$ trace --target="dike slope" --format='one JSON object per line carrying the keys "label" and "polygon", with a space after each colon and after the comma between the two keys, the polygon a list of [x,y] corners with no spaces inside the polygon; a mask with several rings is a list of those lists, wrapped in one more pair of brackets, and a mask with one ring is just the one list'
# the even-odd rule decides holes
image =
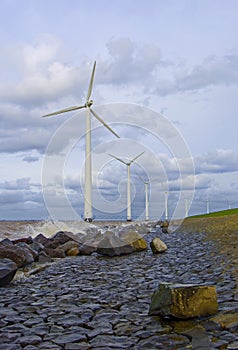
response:
{"label": "dike slope", "polygon": [[234,215],[230,215],[215,217],[207,217],[199,218],[193,217],[185,219],[182,224],[177,231],[181,232],[190,233],[205,233],[204,239],[214,241],[217,249],[220,254],[228,255],[234,265],[238,270],[238,214]]}

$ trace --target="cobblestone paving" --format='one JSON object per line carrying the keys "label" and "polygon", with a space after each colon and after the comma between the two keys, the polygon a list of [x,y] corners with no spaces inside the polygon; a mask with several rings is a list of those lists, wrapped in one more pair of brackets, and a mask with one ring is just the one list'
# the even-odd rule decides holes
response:
{"label": "cobblestone paving", "polygon": [[[160,237],[168,246],[168,252],[154,256],[150,250],[126,256],[111,258],[106,258],[96,255],[75,257],[58,260],[45,270],[23,281],[14,281],[8,288],[1,288],[0,309],[0,350],[71,349],[108,349],[133,349],[137,350],[170,349],[238,349],[238,318],[238,301],[237,270],[228,259],[216,253],[213,242],[204,242],[202,234],[163,234],[159,230],[144,237],[149,243],[154,236]],[[182,283],[196,283],[217,285],[219,313],[223,318],[223,324],[207,319],[185,321],[163,320],[158,317],[148,316],[151,296],[161,282]]]}

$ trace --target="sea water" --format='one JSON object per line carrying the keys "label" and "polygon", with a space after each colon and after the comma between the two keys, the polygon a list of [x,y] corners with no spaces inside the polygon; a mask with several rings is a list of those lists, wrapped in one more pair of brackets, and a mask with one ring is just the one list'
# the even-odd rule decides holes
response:
{"label": "sea water", "polygon": [[[103,222],[87,223],[83,221],[60,221],[56,222],[48,221],[36,221],[0,221],[0,241],[6,238],[11,240],[30,237],[34,238],[40,233],[49,238],[55,235],[59,231],[66,231],[71,232],[74,234],[80,233],[86,235],[87,231],[91,229],[99,229],[102,233],[107,230],[110,226],[113,227],[113,230],[115,233],[128,224],[129,223],[123,222]],[[141,224],[141,222],[134,222],[129,225],[137,224]]]}
{"label": "sea water", "polygon": [[86,234],[86,231],[90,228],[96,228],[96,226],[92,224],[86,223],[82,221],[66,222],[56,222],[54,223],[50,221],[0,221],[0,240],[7,238],[11,240],[22,238],[30,237],[34,238],[40,233],[44,235],[45,237],[49,238],[55,235],[59,231],[68,231],[77,234],[77,233]]}

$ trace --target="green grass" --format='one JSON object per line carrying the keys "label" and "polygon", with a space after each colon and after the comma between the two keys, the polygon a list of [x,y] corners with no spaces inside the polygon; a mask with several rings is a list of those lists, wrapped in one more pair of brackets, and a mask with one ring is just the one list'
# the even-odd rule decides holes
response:
{"label": "green grass", "polygon": [[197,215],[193,216],[189,216],[189,218],[201,218],[218,217],[222,216],[233,215],[238,214],[238,208],[234,208],[234,209],[223,210],[223,211],[212,212],[208,214]]}

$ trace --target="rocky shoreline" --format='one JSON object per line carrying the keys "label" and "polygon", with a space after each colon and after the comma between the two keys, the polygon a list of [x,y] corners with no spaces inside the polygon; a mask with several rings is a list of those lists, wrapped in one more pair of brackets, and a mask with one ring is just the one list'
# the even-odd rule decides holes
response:
{"label": "rocky shoreline", "polygon": [[[146,349],[237,349],[238,315],[238,294],[237,265],[233,259],[233,255],[229,256],[220,249],[219,243],[204,232],[187,232],[181,226],[179,232],[166,234],[158,227],[143,235],[148,247],[153,238],[160,237],[168,248],[163,254],[153,254],[152,250],[147,249],[127,255],[116,256],[112,258],[97,254],[70,256],[50,262],[46,268],[21,278],[15,278],[9,286],[1,288],[0,311],[0,349],[25,349],[29,350],[42,349],[102,349]],[[219,310],[214,316],[183,321],[148,315],[152,294],[162,282],[169,283],[187,283],[215,285],[217,289]]]}

